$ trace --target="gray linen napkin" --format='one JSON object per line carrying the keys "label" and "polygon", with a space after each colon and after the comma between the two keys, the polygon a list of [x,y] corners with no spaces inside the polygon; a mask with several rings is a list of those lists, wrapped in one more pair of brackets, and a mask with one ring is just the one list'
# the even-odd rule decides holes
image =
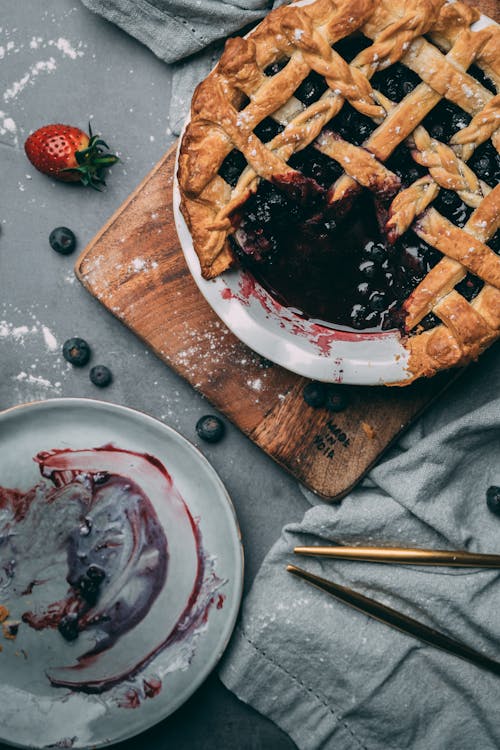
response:
{"label": "gray linen napkin", "polygon": [[318,504],[306,513],[301,523],[288,525],[266,558],[243,607],[241,620],[219,672],[224,685],[284,729],[302,750],[400,750],[491,749],[500,747],[500,678],[398,632],[355,611],[284,571],[289,561],[373,597],[500,660],[500,573],[488,570],[404,566],[299,558],[291,553],[294,546],[325,543],[415,546],[500,553],[500,521],[486,508],[485,491],[492,484],[500,485],[500,349],[490,352],[419,421],[387,459],[373,469],[368,479],[338,505]]}

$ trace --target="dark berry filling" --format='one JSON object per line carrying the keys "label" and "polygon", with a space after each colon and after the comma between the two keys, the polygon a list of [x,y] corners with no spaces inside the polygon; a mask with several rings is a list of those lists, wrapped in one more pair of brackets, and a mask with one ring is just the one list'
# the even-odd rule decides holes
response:
{"label": "dark berry filling", "polygon": [[381,70],[374,74],[371,80],[372,87],[383,94],[393,102],[399,102],[413,90],[421,81],[418,75],[400,63],[395,63],[388,68]]}
{"label": "dark berry filling", "polygon": [[491,187],[495,187],[500,180],[500,156],[493,145],[489,139],[479,146],[474,152],[468,164],[478,177],[485,182]]}
{"label": "dark berry filling", "polygon": [[467,73],[473,77],[483,86],[495,95],[497,93],[493,81],[485,74],[481,68],[475,65],[471,65],[467,71]]}
{"label": "dark berry filling", "polygon": [[476,297],[484,285],[484,282],[479,278],[471,273],[467,273],[466,277],[455,287],[457,292],[459,292],[466,300],[471,301]]}
{"label": "dark berry filling", "polygon": [[239,178],[246,166],[247,162],[243,154],[236,149],[233,149],[224,160],[219,170],[219,174],[227,183],[233,187],[236,185]]}
{"label": "dark berry filling", "polygon": [[496,230],[498,231],[490,238],[486,244],[498,255],[500,255],[500,230]]}
{"label": "dark berry filling", "polygon": [[340,135],[347,141],[356,145],[360,145],[368,138],[372,131],[376,128],[376,124],[370,119],[356,110],[347,102],[345,102],[338,114],[327,124],[327,129],[332,130]]}
{"label": "dark berry filling", "polygon": [[286,58],[282,60],[277,61],[267,66],[264,70],[264,74],[269,77],[271,77],[275,75],[279,72],[286,66],[290,59]]}
{"label": "dark berry filling", "polygon": [[334,44],[333,49],[345,60],[350,63],[362,50],[367,48],[373,44],[373,42],[362,34],[345,37]]}
{"label": "dark berry filling", "polygon": [[441,189],[433,205],[439,212],[457,226],[462,227],[465,225],[472,213],[473,209],[464,203],[454,191]]}
{"label": "dark berry filling", "polygon": [[314,71],[311,71],[307,77],[302,82],[296,90],[294,96],[307,106],[318,100],[320,97],[328,88],[327,84],[323,76],[320,75]]}
{"label": "dark berry filling", "polygon": [[241,261],[277,300],[308,318],[359,330],[379,330],[404,326],[404,316],[401,312],[401,304],[442,255],[408,231],[395,245],[389,247],[379,228],[385,209],[375,202],[371,192],[363,191],[354,201],[351,209],[344,215],[328,206],[324,194],[321,200],[298,202],[275,186],[263,181],[235,220],[236,229],[232,243]]}
{"label": "dark berry filling", "polygon": [[339,164],[312,146],[309,146],[304,149],[294,154],[289,161],[290,166],[308,177],[313,179],[326,190],[342,175],[343,171]]}
{"label": "dark berry filling", "polygon": [[409,150],[404,144],[399,144],[385,163],[388,169],[395,173],[400,177],[403,187],[407,187],[424,175],[429,171],[414,161]]}
{"label": "dark berry filling", "polygon": [[281,132],[284,130],[284,126],[269,117],[267,117],[254,128],[254,132],[262,142],[269,142]]}
{"label": "dark berry filling", "polygon": [[423,124],[428,131],[432,138],[447,143],[455,133],[469,125],[471,118],[466,112],[448,100],[442,99],[424,119]]}

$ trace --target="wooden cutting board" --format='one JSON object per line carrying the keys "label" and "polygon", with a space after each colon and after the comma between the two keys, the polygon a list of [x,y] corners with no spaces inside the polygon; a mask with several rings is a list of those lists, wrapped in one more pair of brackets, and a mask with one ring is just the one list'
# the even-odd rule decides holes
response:
{"label": "wooden cutting board", "polygon": [[328,499],[339,499],[352,488],[410,423],[457,375],[449,373],[402,388],[341,386],[349,394],[350,406],[340,414],[312,409],[305,404],[302,393],[306,380],[264,360],[232,335],[205,301],[191,277],[178,243],[172,211],[172,189],[175,154],[172,148],[91,242],[77,261],[76,272],[79,279],[100,302],[150,346],[157,356],[186,379],[269,455],[308,487]]}

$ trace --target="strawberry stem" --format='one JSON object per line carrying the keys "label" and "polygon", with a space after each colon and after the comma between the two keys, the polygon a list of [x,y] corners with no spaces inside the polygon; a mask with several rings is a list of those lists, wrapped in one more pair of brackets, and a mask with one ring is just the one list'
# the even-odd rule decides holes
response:
{"label": "strawberry stem", "polygon": [[105,185],[104,174],[104,170],[108,168],[119,161],[119,157],[117,155],[105,152],[104,149],[110,149],[107,145],[98,135],[94,135],[89,122],[89,142],[86,148],[75,152],[75,160],[79,166],[62,169],[61,172],[69,172],[78,173],[82,184],[93,188],[99,191],[101,185]]}

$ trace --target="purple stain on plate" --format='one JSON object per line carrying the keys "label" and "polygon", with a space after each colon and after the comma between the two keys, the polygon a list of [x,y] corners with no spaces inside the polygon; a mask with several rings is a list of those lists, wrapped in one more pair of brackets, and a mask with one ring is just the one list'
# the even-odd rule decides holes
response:
{"label": "purple stain on plate", "polygon": [[[0,568],[12,565],[12,594],[24,595],[33,589],[33,573],[26,561],[30,554],[22,555],[22,539],[27,554],[31,543],[40,545],[40,534],[45,533],[51,553],[39,563],[51,572],[37,580],[37,604],[22,614],[24,624],[36,630],[57,629],[74,653],[72,664],[48,667],[47,676],[52,685],[90,693],[98,693],[134,677],[161,651],[189,640],[205,623],[222,581],[214,574],[213,559],[205,554],[198,526],[164,466],[156,457],[106,445],[101,448],[75,451],[57,450],[40,452],[36,457],[42,475],[52,483],[42,482],[25,493],[0,488]],[[144,680],[143,697],[154,697],[161,690],[161,682]],[[50,594],[65,585],[65,594],[56,600],[50,599]],[[54,573],[57,569],[59,578],[54,584]]]}

